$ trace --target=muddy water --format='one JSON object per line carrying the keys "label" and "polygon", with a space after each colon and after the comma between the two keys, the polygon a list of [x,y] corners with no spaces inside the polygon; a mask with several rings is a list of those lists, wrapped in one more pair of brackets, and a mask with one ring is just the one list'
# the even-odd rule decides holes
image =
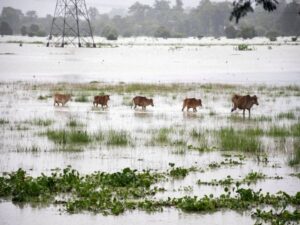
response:
{"label": "muddy water", "polygon": [[99,81],[116,82],[122,81],[127,82],[196,82],[207,83],[211,82],[230,83],[241,83],[245,84],[254,83],[279,84],[300,83],[300,46],[291,46],[285,45],[268,48],[268,44],[255,46],[255,50],[241,52],[234,49],[235,45],[231,46],[187,46],[173,51],[171,46],[160,46],[160,41],[156,41],[157,45],[151,46],[144,45],[140,46],[121,46],[114,48],[81,49],[75,48],[47,48],[42,45],[25,44],[21,49],[17,44],[0,43],[0,81],[7,81],[25,80],[30,81],[45,81],[54,82],[58,81],[73,82],[87,82],[95,80]]}
{"label": "muddy water", "polygon": [[[51,173],[51,169],[65,167],[69,165],[83,173],[90,173],[94,171],[102,171],[115,172],[127,167],[140,170],[147,169],[166,171],[170,169],[169,162],[174,163],[178,166],[189,167],[194,166],[206,172],[192,172],[184,179],[166,181],[158,184],[168,190],[158,194],[154,198],[180,197],[184,195],[192,195],[203,196],[211,193],[216,196],[223,193],[223,187],[200,186],[196,184],[197,180],[206,181],[226,178],[228,174],[235,179],[243,179],[250,171],[261,172],[269,176],[282,176],[283,179],[265,179],[249,186],[256,190],[261,189],[265,192],[275,193],[281,190],[293,195],[300,190],[300,180],[289,175],[300,171],[287,166],[294,140],[290,137],[280,146],[267,138],[262,138],[269,155],[267,163],[259,163],[254,155],[247,153],[242,165],[208,169],[210,163],[224,161],[223,151],[201,152],[184,149],[174,146],[149,145],[154,132],[161,128],[172,128],[176,131],[169,135],[175,140],[181,138],[189,144],[194,144],[189,134],[192,129],[203,130],[212,130],[232,126],[243,128],[260,126],[263,130],[273,125],[289,125],[295,123],[299,117],[300,98],[289,93],[285,96],[277,96],[278,93],[257,92],[260,105],[253,108],[251,120],[230,120],[231,113],[230,94],[217,90],[207,93],[203,90],[180,93],[163,96],[159,93],[153,95],[155,107],[149,107],[146,111],[134,110],[122,103],[133,98],[132,94],[125,93],[122,95],[111,93],[110,109],[103,110],[92,107],[92,95],[87,103],[70,102],[64,107],[54,107],[52,98],[41,101],[37,99],[39,95],[51,95],[51,92],[26,90],[18,83],[1,85],[0,106],[0,118],[8,120],[8,124],[0,125],[0,172],[8,172],[22,168],[34,176]],[[94,80],[121,81],[142,81],[149,82],[158,81],[177,82],[181,81],[241,83],[294,84],[300,83],[298,46],[275,46],[271,51],[265,46],[258,46],[255,51],[238,53],[230,46],[201,47],[196,48],[186,47],[179,51],[171,51],[165,46],[148,47],[142,46],[134,47],[128,52],[128,46],[111,49],[49,49],[32,45],[21,48],[11,44],[0,44],[0,52],[13,52],[13,55],[0,55],[0,80],[5,81],[23,80],[32,82],[41,81],[70,81],[82,82]],[[228,211],[211,214],[188,214],[172,209],[167,209],[160,213],[149,214],[137,211],[126,213],[120,216],[106,216],[84,213],[69,215],[52,206],[40,207],[14,205],[9,201],[3,199],[0,205],[0,224],[38,224],[42,223],[84,224],[101,223],[108,224],[131,223],[178,224],[253,224],[250,211],[243,214]],[[77,151],[68,151],[58,150],[58,146],[40,134],[48,129],[70,129],[65,126],[71,117],[84,125],[80,129],[92,134],[100,131],[117,130],[126,130],[133,138],[135,145],[126,147],[109,147],[104,144],[96,143],[81,146]],[[202,98],[203,108],[197,113],[181,112],[181,102],[186,96]],[[27,122],[36,118],[55,121],[47,127],[33,125]],[[279,120],[275,119],[279,113],[293,111],[296,116],[296,120]],[[271,116],[273,121],[254,121],[261,116]],[[37,146],[37,151],[27,151],[33,146]],[[241,111],[233,114],[240,118]],[[179,130],[186,130],[185,134],[181,135]]]}
{"label": "muddy water", "polygon": [[248,214],[241,214],[233,212],[218,212],[211,214],[193,214],[179,213],[173,209],[168,209],[163,212],[158,212],[153,214],[149,214],[142,212],[135,211],[133,212],[129,212],[119,216],[109,216],[95,215],[86,213],[69,215],[63,212],[60,212],[58,207],[33,208],[29,206],[22,206],[22,207],[14,205],[8,202],[2,202],[0,205],[0,216],[1,224],[5,225],[14,224],[25,225],[40,224],[41,222],[46,225],[59,224],[64,224],[68,225],[74,224],[81,225],[104,224],[122,224],[126,225],[137,224],[156,224],[163,225],[167,224],[184,225],[188,224],[192,225],[201,224],[210,224],[214,225],[225,224],[253,224],[254,222]]}

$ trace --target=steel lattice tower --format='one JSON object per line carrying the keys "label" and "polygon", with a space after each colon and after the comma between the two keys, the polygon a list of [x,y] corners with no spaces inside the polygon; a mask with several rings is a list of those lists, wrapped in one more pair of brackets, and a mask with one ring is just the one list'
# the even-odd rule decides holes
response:
{"label": "steel lattice tower", "polygon": [[70,44],[80,47],[96,47],[94,40],[93,35],[92,29],[85,0],[57,0],[49,37],[47,47],[52,46],[58,46],[63,47]]}

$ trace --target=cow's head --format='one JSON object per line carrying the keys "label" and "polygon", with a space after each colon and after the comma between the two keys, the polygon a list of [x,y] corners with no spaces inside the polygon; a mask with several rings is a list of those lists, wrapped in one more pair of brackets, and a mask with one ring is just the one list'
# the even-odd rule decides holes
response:
{"label": "cow's head", "polygon": [[257,96],[255,94],[252,98],[253,105],[254,104],[259,105]]}
{"label": "cow's head", "polygon": [[110,95],[107,95],[107,100],[110,100]]}
{"label": "cow's head", "polygon": [[199,106],[203,107],[202,106],[202,102],[201,99],[198,99]]}
{"label": "cow's head", "polygon": [[150,99],[150,102],[151,106],[154,106],[153,99]]}

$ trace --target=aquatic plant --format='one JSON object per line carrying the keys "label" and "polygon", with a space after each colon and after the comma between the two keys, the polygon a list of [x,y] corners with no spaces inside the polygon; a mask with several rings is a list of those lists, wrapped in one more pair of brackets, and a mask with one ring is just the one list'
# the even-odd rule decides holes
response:
{"label": "aquatic plant", "polygon": [[220,148],[227,151],[238,150],[248,152],[256,152],[260,150],[261,150],[261,143],[256,136],[256,135],[261,132],[259,130],[255,130],[237,131],[232,128],[222,128],[218,131],[217,135],[218,134],[220,144]]}
{"label": "aquatic plant", "polygon": [[91,139],[86,131],[79,131],[73,130],[69,131],[65,130],[47,130],[47,132],[42,134],[45,134],[48,138],[56,143],[66,145],[64,144],[81,143],[88,143],[92,140]]}
{"label": "aquatic plant", "polygon": [[79,95],[81,96],[77,96],[75,99],[75,102],[88,102],[89,101],[87,96],[83,95]]}
{"label": "aquatic plant", "polygon": [[298,141],[298,139],[294,141],[294,149],[292,157],[290,158],[288,163],[289,163],[290,166],[295,166],[300,164],[300,138]]}
{"label": "aquatic plant", "polygon": [[127,131],[123,130],[119,131],[113,130],[109,130],[108,132],[107,141],[107,145],[120,146],[124,146],[129,145],[131,141],[131,137]]}

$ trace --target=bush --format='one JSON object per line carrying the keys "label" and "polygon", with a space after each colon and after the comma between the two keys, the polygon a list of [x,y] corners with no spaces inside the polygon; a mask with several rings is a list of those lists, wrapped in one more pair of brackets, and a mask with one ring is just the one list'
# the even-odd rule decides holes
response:
{"label": "bush", "polygon": [[102,36],[106,38],[108,40],[117,40],[118,38],[118,34],[115,28],[109,27],[111,26],[107,26],[103,29],[102,34]]}
{"label": "bush", "polygon": [[170,38],[171,36],[170,31],[166,28],[162,26],[158,27],[154,34],[155,37],[166,38]]}
{"label": "bush", "polygon": [[237,37],[238,31],[239,30],[235,29],[235,27],[231,25],[231,26],[226,27],[224,31],[225,35],[228,39],[233,39]]}
{"label": "bush", "polygon": [[244,39],[251,39],[255,37],[256,36],[256,32],[254,27],[252,26],[244,26],[246,27],[242,27],[239,33],[239,37],[242,37]]}
{"label": "bush", "polygon": [[13,35],[13,31],[9,24],[8,23],[3,21],[2,23],[1,21],[0,28],[0,34],[3,35]]}
{"label": "bush", "polygon": [[275,31],[270,31],[266,33],[266,37],[269,38],[270,41],[276,41],[278,36],[280,35]]}

